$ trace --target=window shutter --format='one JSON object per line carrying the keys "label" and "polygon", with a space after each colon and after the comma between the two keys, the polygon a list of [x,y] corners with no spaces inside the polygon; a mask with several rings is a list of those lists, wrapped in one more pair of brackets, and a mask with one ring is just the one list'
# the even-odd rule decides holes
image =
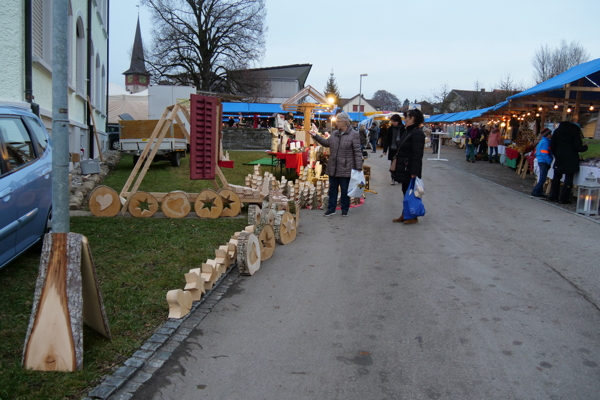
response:
{"label": "window shutter", "polygon": [[190,130],[190,179],[195,180],[208,180],[215,179],[217,159],[217,131],[219,128],[218,116],[221,115],[221,105],[218,99],[214,97],[195,95],[191,95],[190,110],[191,117]]}
{"label": "window shutter", "polygon": [[42,0],[33,0],[32,5],[32,30],[33,52],[33,56],[37,57],[41,59],[43,58],[43,4]]}

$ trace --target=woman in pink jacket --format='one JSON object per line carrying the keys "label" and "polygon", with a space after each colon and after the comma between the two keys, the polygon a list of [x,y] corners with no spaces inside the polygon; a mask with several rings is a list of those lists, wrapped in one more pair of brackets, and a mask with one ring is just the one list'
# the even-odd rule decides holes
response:
{"label": "woman in pink jacket", "polygon": [[[500,143],[500,131],[498,125],[499,124],[495,124],[493,129],[490,133],[488,138],[489,158],[489,162],[492,163],[494,162],[494,156],[497,162],[499,162],[498,151],[498,147]],[[495,151],[495,156],[493,155]]]}

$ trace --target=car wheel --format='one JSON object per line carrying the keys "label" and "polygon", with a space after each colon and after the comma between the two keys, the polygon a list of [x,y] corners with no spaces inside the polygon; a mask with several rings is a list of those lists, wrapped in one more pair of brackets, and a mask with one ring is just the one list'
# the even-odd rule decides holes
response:
{"label": "car wheel", "polygon": [[120,141],[116,140],[112,143],[112,149],[115,150],[119,150],[119,142]]}
{"label": "car wheel", "polygon": [[176,152],[171,155],[171,162],[172,166],[177,167],[179,167],[181,164],[181,154],[180,152]]}

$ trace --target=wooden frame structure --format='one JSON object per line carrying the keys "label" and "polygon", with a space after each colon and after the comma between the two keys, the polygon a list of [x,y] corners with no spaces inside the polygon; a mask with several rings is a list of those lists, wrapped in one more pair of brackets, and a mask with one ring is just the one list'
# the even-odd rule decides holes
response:
{"label": "wooden frame structure", "polygon": [[[286,111],[299,112],[304,112],[304,141],[306,145],[310,144],[312,138],[309,133],[311,126],[310,122],[313,111],[328,111],[333,107],[323,95],[311,86],[309,85],[282,103],[281,107]],[[320,103],[305,103],[297,104],[296,102],[307,96],[309,96]]]}

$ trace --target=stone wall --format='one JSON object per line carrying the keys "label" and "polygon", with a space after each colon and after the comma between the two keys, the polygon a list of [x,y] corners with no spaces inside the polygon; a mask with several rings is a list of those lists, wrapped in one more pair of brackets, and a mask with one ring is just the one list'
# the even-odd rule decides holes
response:
{"label": "stone wall", "polygon": [[223,142],[223,150],[269,150],[271,147],[271,133],[265,128],[258,129],[244,128],[226,128],[222,130]]}

